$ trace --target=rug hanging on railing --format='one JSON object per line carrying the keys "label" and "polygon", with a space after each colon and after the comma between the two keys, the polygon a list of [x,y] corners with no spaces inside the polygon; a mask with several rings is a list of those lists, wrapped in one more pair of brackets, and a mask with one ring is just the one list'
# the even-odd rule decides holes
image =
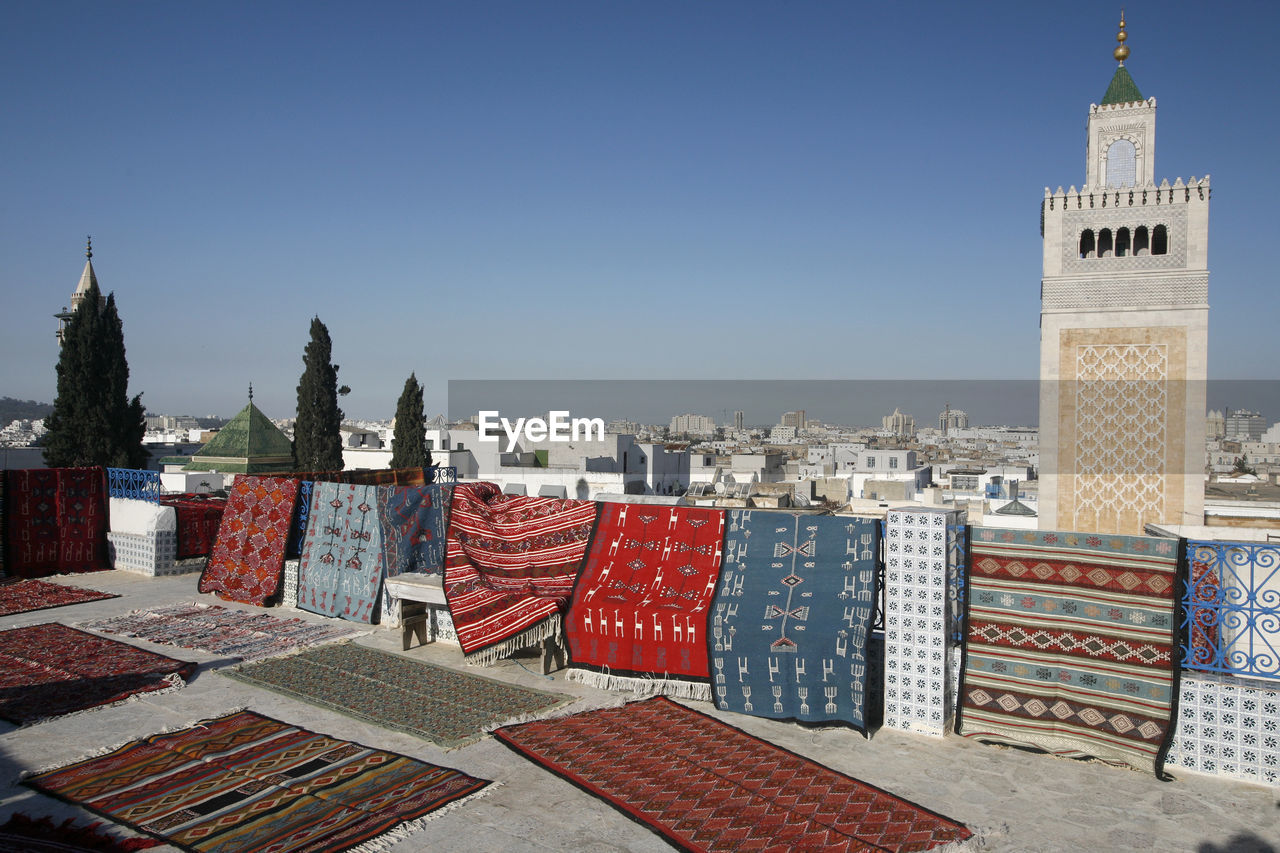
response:
{"label": "rug hanging on railing", "polygon": [[340,474],[341,482],[356,485],[413,486],[422,486],[430,484],[430,475],[427,468],[418,467],[415,468],[362,470],[344,471]]}
{"label": "rug hanging on railing", "polygon": [[965,736],[1077,758],[1091,757],[1160,774],[1173,727],[1173,704],[1177,694],[1177,540],[1157,538],[981,528],[972,534],[965,656],[956,729]]}
{"label": "rug hanging on railing", "polygon": [[303,610],[365,623],[373,623],[380,610],[380,593],[385,574],[382,531],[377,509],[381,487],[330,483],[315,483],[311,511],[299,566],[298,587],[298,607]]}
{"label": "rug hanging on railing", "polygon": [[10,579],[6,581],[0,581],[0,616],[49,609],[91,601],[118,598],[116,594],[52,583],[36,579]]}
{"label": "rug hanging on railing", "polygon": [[139,694],[165,692],[181,688],[197,667],[195,663],[181,661],[56,623],[44,623],[0,632],[0,718],[22,724],[96,707],[119,703]]}
{"label": "rug hanging on railing", "polygon": [[207,556],[212,550],[227,503],[227,498],[197,494],[162,496],[159,504],[174,508],[176,515],[176,527],[177,539],[176,560]]}
{"label": "rug hanging on railing", "polygon": [[[453,486],[426,485],[385,487],[379,490],[378,512],[383,538],[383,560],[388,578],[406,573],[442,574],[447,548],[447,514]],[[381,608],[383,613],[396,612],[397,600],[383,586]]]}
{"label": "rug hanging on railing", "polygon": [[108,527],[106,476],[103,468],[57,468],[9,470],[2,472],[6,482],[5,509],[5,570],[9,576],[33,578],[59,574],[109,570],[106,535]]}
{"label": "rug hanging on railing", "polygon": [[499,728],[494,736],[515,751],[601,799],[631,819],[644,824],[684,850],[741,850],[920,851],[969,838],[972,834],[965,826],[865,783],[783,749],[661,696],[628,705]]}
{"label": "rug hanging on railing", "polygon": [[578,573],[596,515],[597,505],[592,501],[504,495],[493,483],[472,483],[455,486],[450,511],[444,590],[457,636],[468,663],[491,664],[517,650],[558,634],[562,615]]}
{"label": "rug hanging on railing", "polygon": [[370,841],[379,850],[409,836],[442,809],[483,793],[490,782],[444,767],[300,728],[248,711],[202,721],[193,727],[132,741],[105,754],[53,770],[26,775],[24,784],[190,851],[348,850]]}
{"label": "rug hanging on railing", "polygon": [[319,623],[294,618],[282,619],[267,613],[258,613],[196,603],[189,603],[132,612],[121,616],[79,624],[81,628],[248,660],[252,660],[285,654],[301,648],[354,637],[366,633],[357,627],[330,621]]}
{"label": "rug hanging on railing", "polygon": [[215,593],[225,599],[263,607],[279,595],[283,579],[284,552],[298,486],[295,480],[273,477],[239,476],[232,486],[212,552],[199,580],[198,589],[201,593]]}
{"label": "rug hanging on railing", "polygon": [[222,670],[220,674],[388,728],[406,732],[431,741],[444,748],[455,748],[478,740],[493,726],[545,713],[574,701],[573,697],[519,686],[438,666],[354,644],[340,644],[309,650],[300,654]]}
{"label": "rug hanging on railing", "polygon": [[865,733],[867,649],[875,600],[878,520],[758,510],[730,510],[726,536],[724,562],[713,605],[708,640],[715,704],[721,709],[765,717],[809,721],[842,721]]}
{"label": "rug hanging on railing", "polygon": [[720,571],[726,514],[718,509],[601,503],[599,522],[573,594],[565,632],[569,644],[572,667],[567,677],[607,689],[630,689],[642,693],[657,692],[707,700],[711,699],[706,635],[711,602]]}

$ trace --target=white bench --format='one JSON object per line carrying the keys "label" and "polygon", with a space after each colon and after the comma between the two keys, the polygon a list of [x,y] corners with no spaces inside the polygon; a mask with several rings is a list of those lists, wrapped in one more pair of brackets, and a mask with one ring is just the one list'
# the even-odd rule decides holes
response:
{"label": "white bench", "polygon": [[447,612],[447,602],[444,594],[441,575],[422,573],[406,573],[386,578],[385,585],[388,593],[399,601],[399,619],[402,635],[402,650],[409,650],[415,633],[421,645],[435,640],[431,625],[431,609],[442,608]]}

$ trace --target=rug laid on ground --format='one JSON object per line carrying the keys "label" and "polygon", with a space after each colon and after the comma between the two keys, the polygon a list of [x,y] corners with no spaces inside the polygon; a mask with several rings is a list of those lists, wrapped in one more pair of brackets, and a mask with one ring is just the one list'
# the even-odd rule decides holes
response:
{"label": "rug laid on ground", "polygon": [[710,606],[720,570],[726,518],[723,510],[603,502],[597,528],[574,591],[565,630],[573,668],[568,677],[604,688],[660,692],[707,700],[711,699],[706,636]]}
{"label": "rug laid on ground", "polygon": [[451,769],[306,730],[246,710],[201,722],[189,728],[132,741],[106,754],[26,777],[26,785],[191,851],[340,851],[371,841],[390,843],[404,838],[441,810],[482,793],[491,782]]}
{"label": "rug laid on ground", "polygon": [[562,614],[573,588],[598,510],[594,501],[503,495],[493,483],[471,483],[455,486],[450,511],[444,590],[459,642],[469,663],[491,664],[519,649],[559,634]]}
{"label": "rug laid on ground", "polygon": [[273,477],[241,476],[236,478],[229,495],[212,552],[199,580],[198,588],[201,593],[214,593],[225,599],[262,607],[279,595],[282,583],[285,548],[298,486],[297,480]]}
{"label": "rug laid on ground", "polygon": [[60,607],[85,602],[120,597],[115,594],[52,583],[36,579],[10,579],[0,581],[0,616]]}
{"label": "rug laid on ground", "polygon": [[532,689],[433,665],[354,644],[340,644],[311,650],[295,655],[219,671],[224,675],[337,711],[380,726],[407,732],[449,749],[477,741],[494,726],[553,710],[573,701],[573,697]]}
{"label": "rug laid on ground", "polygon": [[299,564],[298,587],[298,608],[312,612],[371,624],[381,609],[380,597],[385,571],[383,559],[383,537],[377,510],[379,487],[318,482],[314,486],[310,515]]}
{"label": "rug laid on ground", "polygon": [[55,468],[10,470],[1,472],[6,480],[5,511],[5,570],[9,576],[30,578],[110,569],[106,537],[108,522],[105,469],[95,468]]}
{"label": "rug laid on ground", "polygon": [[959,824],[870,785],[778,747],[662,696],[626,705],[500,728],[494,736],[522,755],[598,797],[632,819],[645,824],[683,849],[700,851],[775,850],[920,851],[971,837],[971,831]]}
{"label": "rug laid on ground", "polygon": [[121,616],[79,624],[81,628],[248,660],[254,660],[284,654],[300,648],[353,637],[363,633],[359,628],[337,622],[315,623],[295,618],[285,619],[265,613],[256,613],[197,603],[189,603],[133,612]]}
{"label": "rug laid on ground", "polygon": [[21,724],[123,701],[137,694],[163,692],[180,688],[196,669],[195,663],[181,661],[56,623],[45,623],[0,632],[0,718]]}
{"label": "rug laid on ground", "polygon": [[34,819],[22,813],[14,813],[0,828],[0,853],[91,853],[129,853],[162,845],[162,841],[148,837],[120,837],[106,833],[102,822],[95,822],[85,825],[77,824],[75,818],[68,818],[57,824],[49,817]]}
{"label": "rug laid on ground", "polygon": [[212,551],[227,503],[227,498],[198,494],[184,494],[162,497],[159,504],[174,508],[176,515],[177,546],[176,559],[187,559],[209,555]]}
{"label": "rug laid on ground", "polygon": [[714,701],[719,709],[766,717],[810,721],[844,721],[864,733],[867,689],[867,646],[875,601],[878,522],[874,519],[751,510],[730,510],[725,541],[725,554],[707,636],[711,665]]}
{"label": "rug laid on ground", "polygon": [[1176,606],[1179,593],[1177,539],[980,528],[972,536],[965,657],[956,730],[966,736],[1078,758],[1091,757],[1160,774],[1172,732],[1178,675]]}

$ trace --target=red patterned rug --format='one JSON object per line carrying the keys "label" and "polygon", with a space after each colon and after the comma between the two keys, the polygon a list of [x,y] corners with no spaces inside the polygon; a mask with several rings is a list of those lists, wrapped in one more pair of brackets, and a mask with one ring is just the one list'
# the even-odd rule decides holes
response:
{"label": "red patterned rug", "polygon": [[523,647],[559,633],[561,615],[571,592],[595,521],[597,505],[592,501],[503,495],[493,483],[459,484],[454,491],[449,525],[444,588],[458,639],[469,663],[490,664]]}
{"label": "red patterned rug", "polygon": [[227,502],[227,498],[196,494],[185,494],[160,498],[160,504],[175,508],[177,527],[177,546],[176,559],[185,559],[209,555],[212,550]]}
{"label": "red patterned rug", "polygon": [[494,736],[514,750],[592,794],[687,851],[780,851],[803,850],[846,851],[921,851],[972,837],[963,825],[803,757],[774,746],[725,723],[661,697],[622,706],[499,728]]}
{"label": "red patterned rug", "polygon": [[111,835],[103,830],[103,824],[96,822],[85,825],[77,825],[74,818],[69,818],[56,825],[50,817],[33,819],[22,813],[14,813],[0,829],[0,853],[120,853],[129,853],[158,846],[164,843],[158,839],[139,837],[124,838]]}
{"label": "red patterned rug", "polygon": [[10,579],[0,581],[0,616],[55,608],[90,601],[120,597],[115,594],[57,584],[35,579]]}
{"label": "red patterned rug", "polygon": [[0,632],[0,718],[22,724],[122,701],[140,693],[160,692],[180,688],[196,669],[195,663],[181,661],[56,623],[45,623]]}
{"label": "red patterned rug", "polygon": [[608,689],[643,689],[711,700],[706,636],[709,611],[721,567],[725,512],[714,509],[619,504],[602,503],[597,529],[574,592],[566,627],[572,663],[570,677]]}
{"label": "red patterned rug", "polygon": [[5,471],[5,526],[6,542],[5,569],[10,576],[34,578],[57,574],[105,570],[110,568],[107,552],[107,495],[104,469],[100,468],[47,468]]}
{"label": "red patterned rug", "polygon": [[279,595],[282,584],[285,549],[299,485],[297,480],[272,477],[240,476],[234,482],[211,555],[198,583],[200,593],[214,593],[225,599],[262,607]]}

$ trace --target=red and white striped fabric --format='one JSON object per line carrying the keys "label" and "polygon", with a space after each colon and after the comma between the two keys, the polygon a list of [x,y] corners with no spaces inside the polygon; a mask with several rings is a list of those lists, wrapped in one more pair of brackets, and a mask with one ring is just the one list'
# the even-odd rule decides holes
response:
{"label": "red and white striped fabric", "polygon": [[492,483],[458,484],[454,492],[449,524],[444,589],[459,642],[469,663],[490,664],[524,647],[557,634],[591,536],[598,508],[593,501],[505,495]]}

